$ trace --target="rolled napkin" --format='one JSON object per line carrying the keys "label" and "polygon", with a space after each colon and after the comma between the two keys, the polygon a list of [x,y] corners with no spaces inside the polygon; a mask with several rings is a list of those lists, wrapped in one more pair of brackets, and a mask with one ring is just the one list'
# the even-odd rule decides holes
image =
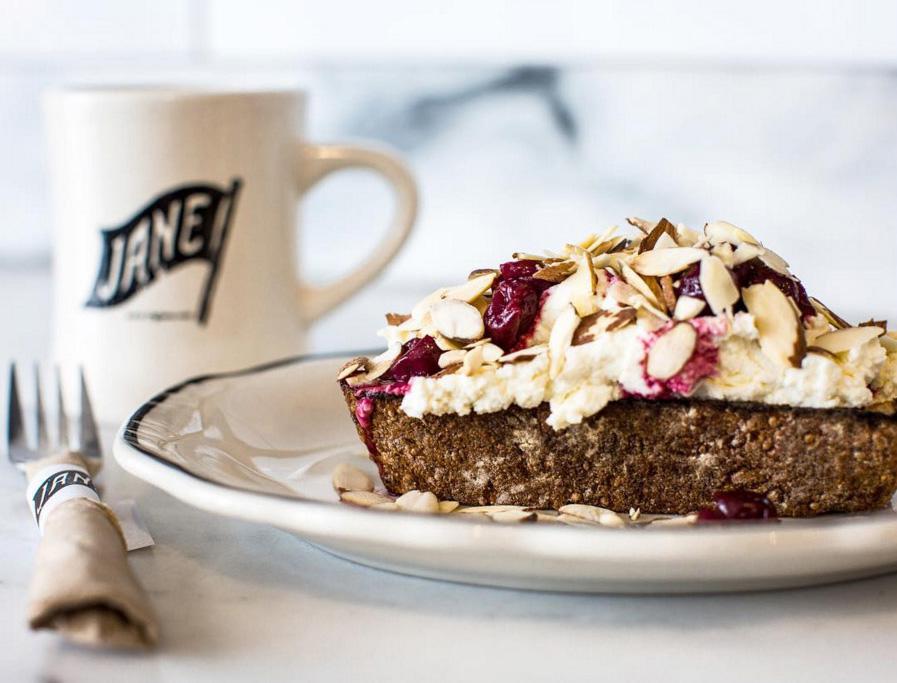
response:
{"label": "rolled napkin", "polygon": [[125,540],[119,523],[112,511],[100,501],[91,481],[95,470],[77,453],[65,452],[27,464],[29,502],[42,533],[29,594],[29,623],[32,629],[51,629],[78,643],[96,647],[131,648],[149,648],[158,641],[158,625],[147,596],[133,574],[127,561]]}

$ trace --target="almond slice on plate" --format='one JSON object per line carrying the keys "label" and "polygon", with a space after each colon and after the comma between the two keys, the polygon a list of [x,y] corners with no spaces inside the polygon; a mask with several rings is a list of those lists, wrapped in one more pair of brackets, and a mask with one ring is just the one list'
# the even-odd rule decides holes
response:
{"label": "almond slice on plate", "polygon": [[712,255],[706,255],[701,261],[699,281],[706,300],[715,316],[730,308],[739,300],[739,291],[730,273],[721,259]]}
{"label": "almond slice on plate", "polygon": [[862,327],[851,327],[832,331],[817,337],[814,341],[814,346],[834,354],[850,350],[876,338],[884,333],[884,329],[874,326],[866,326]]}
{"label": "almond slice on plate", "polygon": [[630,264],[633,270],[642,275],[657,276],[670,275],[681,271],[700,260],[707,253],[705,250],[693,247],[674,247],[676,248],[656,249],[644,252],[636,256]]}
{"label": "almond slice on plate", "polygon": [[690,323],[684,322],[679,322],[672,327],[655,341],[648,353],[646,369],[650,376],[660,380],[667,380],[679,373],[692,356],[697,343],[697,333]]}
{"label": "almond slice on plate", "polygon": [[567,349],[571,346],[573,336],[580,321],[575,308],[571,304],[558,316],[551,331],[548,344],[549,360],[549,377],[553,379],[559,375],[563,368]]}
{"label": "almond slice on plate", "polygon": [[[742,290],[742,297],[749,312],[754,316],[761,349],[765,355],[778,364],[785,367],[800,367],[806,352],[806,338],[796,306],[771,281],[767,280],[761,284],[753,285]],[[819,346],[818,339],[813,343]]]}
{"label": "almond slice on plate", "polygon": [[850,323],[845,320],[836,314],[816,298],[810,297],[810,301],[817,312],[825,318],[828,323],[837,329],[842,329],[851,327]]}
{"label": "almond slice on plate", "polygon": [[450,340],[467,343],[482,338],[485,331],[482,317],[478,309],[472,305],[458,299],[449,298],[433,304],[430,309],[430,314],[432,322],[438,332]]}
{"label": "almond slice on plate", "polygon": [[705,224],[704,231],[705,236],[709,243],[713,245],[723,242],[727,242],[735,246],[745,243],[751,244],[757,246],[761,246],[760,242],[748,232],[732,224],[725,221],[716,221]]}
{"label": "almond slice on plate", "polygon": [[677,320],[683,321],[691,319],[699,315],[704,309],[707,304],[703,300],[685,295],[681,295],[676,302],[673,317]]}

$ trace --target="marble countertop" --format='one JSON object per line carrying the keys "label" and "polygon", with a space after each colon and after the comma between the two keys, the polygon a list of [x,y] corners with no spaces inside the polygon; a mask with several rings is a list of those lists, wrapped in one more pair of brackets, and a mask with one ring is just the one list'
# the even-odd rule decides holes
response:
{"label": "marble countertop", "polygon": [[[751,681],[766,680],[893,680],[897,626],[897,575],[811,589],[736,595],[659,597],[565,595],[481,588],[400,576],[341,561],[281,531],[201,513],[123,473],[110,458],[104,476],[107,497],[134,499],[157,544],[153,548],[133,552],[130,557],[159,614],[164,637],[158,651],[145,655],[97,653],[66,645],[51,633],[31,633],[25,626],[25,596],[38,535],[23,500],[21,475],[11,467],[0,467],[0,605],[0,679],[11,681],[112,681],[337,680],[394,681],[467,680]],[[46,350],[48,279],[45,271],[0,272],[0,304],[6,322],[0,338],[5,353],[23,358]],[[376,289],[325,322],[314,336],[315,343],[337,338],[364,345],[358,323],[374,300],[387,294]],[[107,454],[113,428],[103,429]]]}

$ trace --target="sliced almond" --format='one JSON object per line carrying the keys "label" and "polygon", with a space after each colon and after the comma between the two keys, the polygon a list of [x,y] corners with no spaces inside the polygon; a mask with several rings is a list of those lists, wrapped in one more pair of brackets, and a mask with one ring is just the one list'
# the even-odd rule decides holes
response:
{"label": "sliced almond", "polygon": [[555,283],[558,283],[563,281],[573,274],[577,270],[577,265],[575,261],[570,260],[549,264],[534,273],[533,278]]}
{"label": "sliced almond", "polygon": [[878,337],[885,332],[882,328],[871,326],[864,327],[851,327],[832,331],[818,337],[813,341],[815,346],[835,354],[848,351]]}
{"label": "sliced almond", "polygon": [[411,318],[411,314],[386,313],[385,318],[388,325],[393,326],[397,326],[407,321]]}
{"label": "sliced almond", "polygon": [[438,332],[448,339],[461,343],[467,343],[482,338],[485,330],[482,316],[478,310],[470,304],[457,299],[446,299],[433,304],[430,310],[430,316],[433,324]]}
{"label": "sliced almond", "polygon": [[741,243],[735,250],[733,254],[733,265],[739,265],[741,264],[759,257],[764,250],[759,246],[747,243]]}
{"label": "sliced almond", "polygon": [[483,365],[484,357],[484,346],[478,346],[469,350],[464,357],[462,362],[462,366],[459,372],[464,375],[472,375]]}
{"label": "sliced almond", "polygon": [[762,262],[774,270],[782,274],[790,275],[789,264],[781,256],[769,249],[763,248],[759,256]]}
{"label": "sliced almond", "polygon": [[674,318],[677,320],[689,320],[697,316],[703,311],[706,306],[706,302],[698,298],[682,295],[677,299],[674,311]]}
{"label": "sliced almond", "polygon": [[436,379],[444,376],[458,373],[462,367],[462,362],[457,362],[459,363],[454,363],[447,366],[435,374],[430,377]]}
{"label": "sliced almond", "polygon": [[621,515],[611,510],[607,510],[599,513],[598,523],[602,526],[613,528],[621,528],[627,526],[627,520]]}
{"label": "sliced almond", "polygon": [[567,349],[571,346],[574,333],[579,324],[580,320],[574,307],[569,305],[557,318],[551,331],[548,344],[549,354],[549,377],[553,379],[559,375],[563,368]]}
{"label": "sliced almond", "polygon": [[658,279],[662,294],[662,301],[667,311],[674,312],[677,300],[672,278],[669,276],[663,276]]}
{"label": "sliced almond", "polygon": [[340,463],[333,471],[331,476],[333,489],[341,493],[347,491],[373,491],[374,485],[373,479],[360,469],[347,463]]}
{"label": "sliced almond", "polygon": [[897,352],[897,339],[893,338],[888,334],[879,337],[879,342],[885,349],[888,354]]}
{"label": "sliced almond", "polygon": [[559,513],[572,516],[589,521],[598,522],[601,514],[605,512],[610,512],[607,509],[595,506],[583,504],[568,504],[559,508]]}
{"label": "sliced almond", "polygon": [[658,249],[647,251],[636,256],[631,263],[631,268],[641,275],[661,276],[673,274],[682,271],[705,256],[706,251],[695,247],[674,247],[676,248]]}
{"label": "sliced almond", "polygon": [[512,505],[486,505],[482,506],[460,507],[456,512],[456,514],[485,514],[492,515],[500,512],[511,511],[521,511],[525,509],[524,506]]}
{"label": "sliced almond", "polygon": [[712,255],[706,255],[701,261],[699,280],[703,292],[707,302],[714,314],[718,315],[732,307],[739,300],[739,291],[730,273],[721,259]]}
{"label": "sliced almond", "polygon": [[887,320],[877,320],[871,319],[867,321],[859,323],[858,327],[876,327],[882,330],[880,337],[886,334],[887,326]]}
{"label": "sliced almond", "polygon": [[729,243],[722,243],[712,247],[711,252],[714,256],[720,259],[726,267],[734,267],[734,251],[732,247]]}
{"label": "sliced almond", "polygon": [[401,353],[401,345],[395,343],[382,353],[368,361],[365,372],[360,373],[350,376],[345,379],[346,383],[350,386],[358,386],[366,384],[378,378],[388,370]]}
{"label": "sliced almond", "polygon": [[[621,274],[625,283],[636,290],[640,294],[655,308],[661,308],[662,305],[654,289],[648,284],[644,278],[640,275],[630,266],[621,260],[619,264]],[[654,252],[645,252],[649,254]]]}
{"label": "sliced almond", "polygon": [[528,361],[548,351],[548,345],[544,344],[539,344],[504,355],[498,359],[500,363],[514,363]]}
{"label": "sliced almond", "polygon": [[850,323],[833,312],[819,300],[812,297],[809,298],[816,311],[824,317],[828,323],[837,329],[842,329],[851,327]]}
{"label": "sliced almond", "polygon": [[666,218],[662,218],[641,241],[638,251],[640,253],[657,248],[664,248],[660,243],[661,238],[665,236],[667,239],[665,243],[668,247],[676,247],[676,228]]}
{"label": "sliced almond", "polygon": [[370,506],[370,509],[376,510],[393,511],[397,511],[401,509],[395,502],[388,502],[380,503]]}
{"label": "sliced almond", "polygon": [[456,364],[462,363],[467,353],[467,351],[463,349],[444,351],[439,357],[438,361],[439,367],[444,369]]}
{"label": "sliced almond", "polygon": [[825,356],[831,360],[837,360],[837,356],[833,353],[824,348],[813,345],[809,345],[807,348],[807,353]]}
{"label": "sliced almond", "polygon": [[486,363],[496,363],[504,354],[504,350],[500,347],[491,343],[483,344],[483,361]]}
{"label": "sliced almond", "polygon": [[629,306],[618,310],[609,315],[606,330],[612,332],[623,328],[635,322],[637,318],[637,311]]}
{"label": "sliced almond", "polygon": [[354,358],[342,366],[337,376],[337,380],[342,380],[352,375],[365,371],[367,367],[368,361],[367,357],[360,356],[355,358]]}
{"label": "sliced almond", "polygon": [[646,371],[650,376],[660,380],[667,380],[679,373],[693,355],[697,342],[697,334],[692,325],[686,322],[681,322],[676,324],[655,341],[648,352]]}
{"label": "sliced almond", "polygon": [[461,285],[448,289],[444,298],[451,299],[455,299],[469,303],[471,303],[490,289],[497,275],[496,271],[488,271],[483,274],[473,278]]}
{"label": "sliced almond", "polygon": [[496,278],[499,274],[499,271],[496,269],[475,269],[468,274],[468,280],[472,280],[482,276],[491,275]]}
{"label": "sliced almond", "polygon": [[709,243],[713,245],[723,242],[727,242],[735,246],[745,243],[751,244],[757,246],[761,246],[760,242],[748,232],[732,224],[725,221],[715,221],[706,224],[704,228],[704,234]]}
{"label": "sliced almond", "polygon": [[647,235],[652,231],[656,224],[650,221],[636,217],[627,217],[626,221],[631,225]]}
{"label": "sliced almond", "polygon": [[442,514],[448,514],[454,511],[459,507],[459,503],[456,501],[439,501],[439,512]]}
{"label": "sliced almond", "polygon": [[380,504],[393,502],[391,498],[369,491],[346,491],[340,494],[340,501],[346,503],[363,507],[369,507]]}
{"label": "sliced almond", "polygon": [[593,245],[588,249],[593,256],[597,256],[608,253],[612,253],[620,249],[625,247],[628,242],[624,237],[620,236],[599,242]]}
{"label": "sliced almond", "polygon": [[[742,297],[749,312],[754,316],[762,352],[773,361],[782,366],[800,367],[806,352],[806,338],[796,306],[771,281],[767,280],[761,284],[753,285],[742,290]],[[814,343],[818,345],[818,338]]]}
{"label": "sliced almond", "polygon": [[572,287],[571,302],[579,315],[584,316],[593,313],[597,308],[595,298],[597,279],[593,266],[591,254],[586,250],[576,247],[572,252],[576,262],[576,271],[572,274],[567,282]]}
{"label": "sliced almond", "polygon": [[680,246],[695,246],[701,239],[701,234],[681,223],[676,225],[677,231],[677,244]]}

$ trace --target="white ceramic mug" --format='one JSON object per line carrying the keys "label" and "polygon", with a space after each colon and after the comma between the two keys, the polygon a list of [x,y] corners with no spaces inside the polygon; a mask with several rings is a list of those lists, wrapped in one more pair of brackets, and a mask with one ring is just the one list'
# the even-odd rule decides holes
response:
{"label": "white ceramic mug", "polygon": [[[62,365],[81,364],[85,370],[97,414],[102,421],[119,420],[148,396],[191,375],[232,369],[302,352],[308,325],[357,291],[392,259],[412,229],[417,204],[416,185],[404,164],[390,153],[352,145],[316,145],[303,139],[305,95],[294,92],[227,92],[161,88],[67,89],[48,93],[45,107],[56,215],[54,263],[54,356]],[[364,167],[382,174],[395,190],[396,207],[392,225],[365,262],[336,283],[320,288],[306,284],[297,270],[297,204],[302,195],[319,180],[338,169]]]}

